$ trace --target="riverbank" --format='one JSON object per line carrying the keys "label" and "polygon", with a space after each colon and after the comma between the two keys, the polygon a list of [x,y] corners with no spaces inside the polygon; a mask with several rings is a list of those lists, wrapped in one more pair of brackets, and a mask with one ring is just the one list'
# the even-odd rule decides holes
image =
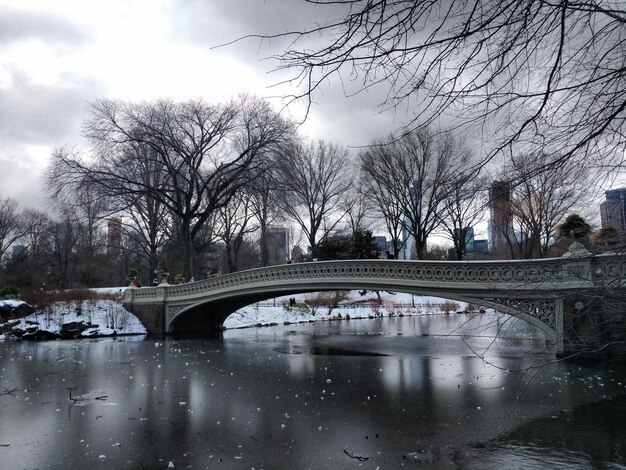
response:
{"label": "riverbank", "polygon": [[[14,338],[39,340],[48,339],[71,339],[83,337],[99,337],[123,335],[137,335],[146,333],[146,329],[136,317],[122,307],[121,302],[111,299],[90,300],[57,302],[19,318],[10,319],[4,323],[0,323],[0,339]],[[24,309],[25,302],[12,300],[6,301],[0,301],[0,308]]]}
{"label": "riverbank", "polygon": [[241,308],[226,319],[224,325],[226,329],[236,329],[252,327],[262,327],[319,321],[327,321],[351,319],[367,319],[398,316],[414,316],[453,313],[475,312],[479,309],[462,302],[455,302],[440,298],[399,293],[380,292],[380,298],[375,292],[368,292],[363,295],[358,291],[348,291],[336,305],[329,297],[332,293],[319,293],[280,297],[269,301],[260,302]]}

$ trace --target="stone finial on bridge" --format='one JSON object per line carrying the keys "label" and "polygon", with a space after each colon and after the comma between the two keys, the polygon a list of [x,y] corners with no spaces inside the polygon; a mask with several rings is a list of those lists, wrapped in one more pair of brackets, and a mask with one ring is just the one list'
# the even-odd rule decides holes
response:
{"label": "stone finial on bridge", "polygon": [[579,241],[574,241],[570,246],[568,251],[561,256],[565,258],[570,257],[582,257],[592,255]]}

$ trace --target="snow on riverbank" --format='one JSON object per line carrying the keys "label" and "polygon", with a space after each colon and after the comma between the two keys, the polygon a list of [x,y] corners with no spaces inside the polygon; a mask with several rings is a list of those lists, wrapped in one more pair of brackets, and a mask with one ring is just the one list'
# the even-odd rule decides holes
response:
{"label": "snow on riverbank", "polygon": [[[342,318],[367,318],[379,316],[425,315],[461,311],[467,307],[466,303],[446,301],[440,298],[407,294],[380,292],[380,301],[375,293],[368,292],[366,296],[362,296],[358,291],[350,291],[334,309],[322,305],[315,307],[320,301],[322,294],[316,293],[282,297],[244,307],[233,314],[226,320],[224,326],[229,329],[278,324],[326,320]],[[66,338],[140,334],[146,334],[145,328],[135,316],[123,308],[121,301],[125,287],[92,289],[100,294],[115,295],[120,300],[102,299],[94,299],[78,301],[55,302],[51,306],[32,313],[24,317],[0,323],[0,340],[9,337],[44,339],[60,337]],[[18,299],[0,300],[0,309],[18,309],[27,305]],[[295,303],[290,306],[290,299],[294,299]]]}
{"label": "snow on riverbank", "polygon": [[[0,324],[0,330],[5,332],[0,338],[9,337],[16,337],[26,339],[46,339],[58,337],[66,338],[122,335],[133,334],[146,334],[145,328],[135,316],[126,310],[118,301],[107,299],[57,302],[41,310],[36,311],[27,316]],[[0,306],[13,306],[18,307],[24,302],[12,300],[0,300]]]}
{"label": "snow on riverbank", "polygon": [[[272,300],[250,305],[239,310],[226,319],[224,326],[229,329],[272,324],[292,323],[347,318],[367,318],[379,316],[398,316],[439,314],[444,313],[442,307],[451,313],[464,310],[468,304],[461,302],[452,302],[440,298],[399,293],[380,292],[382,302],[378,302],[378,298],[375,293],[368,292],[367,296],[361,296],[358,291],[350,291],[345,299],[335,308],[329,312],[329,307],[319,306],[315,312],[310,306],[316,303],[319,293],[280,297]],[[295,298],[296,304],[290,307],[290,298]]]}

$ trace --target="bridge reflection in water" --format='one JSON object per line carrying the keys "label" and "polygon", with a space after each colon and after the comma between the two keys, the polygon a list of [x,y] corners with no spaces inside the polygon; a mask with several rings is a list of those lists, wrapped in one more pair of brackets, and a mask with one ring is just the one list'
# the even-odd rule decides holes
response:
{"label": "bridge reflection in water", "polygon": [[435,296],[481,305],[518,317],[542,329],[552,341],[557,354],[567,354],[600,347],[606,342],[625,339],[607,337],[624,331],[613,326],[625,324],[621,300],[626,292],[626,255],[588,255],[535,260],[460,261],[344,260],[289,264],[248,270],[186,284],[126,289],[124,305],[139,317],[151,334],[185,333],[210,333],[220,331],[226,318],[238,309],[250,304],[279,296],[330,290],[382,290]]}

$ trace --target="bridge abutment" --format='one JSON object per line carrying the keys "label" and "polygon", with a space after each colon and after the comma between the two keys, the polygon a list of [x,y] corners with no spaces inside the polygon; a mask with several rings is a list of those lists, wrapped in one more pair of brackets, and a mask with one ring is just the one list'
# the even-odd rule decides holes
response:
{"label": "bridge abutment", "polygon": [[626,313],[623,300],[617,297],[598,294],[577,294],[568,296],[563,299],[563,320],[562,349],[556,354],[561,357],[604,358],[626,359]]}
{"label": "bridge abutment", "polygon": [[157,335],[166,335],[165,316],[165,312],[166,308],[164,304],[134,304],[131,302],[125,302],[123,305],[125,309],[132,313],[139,319],[146,329],[148,334]]}

